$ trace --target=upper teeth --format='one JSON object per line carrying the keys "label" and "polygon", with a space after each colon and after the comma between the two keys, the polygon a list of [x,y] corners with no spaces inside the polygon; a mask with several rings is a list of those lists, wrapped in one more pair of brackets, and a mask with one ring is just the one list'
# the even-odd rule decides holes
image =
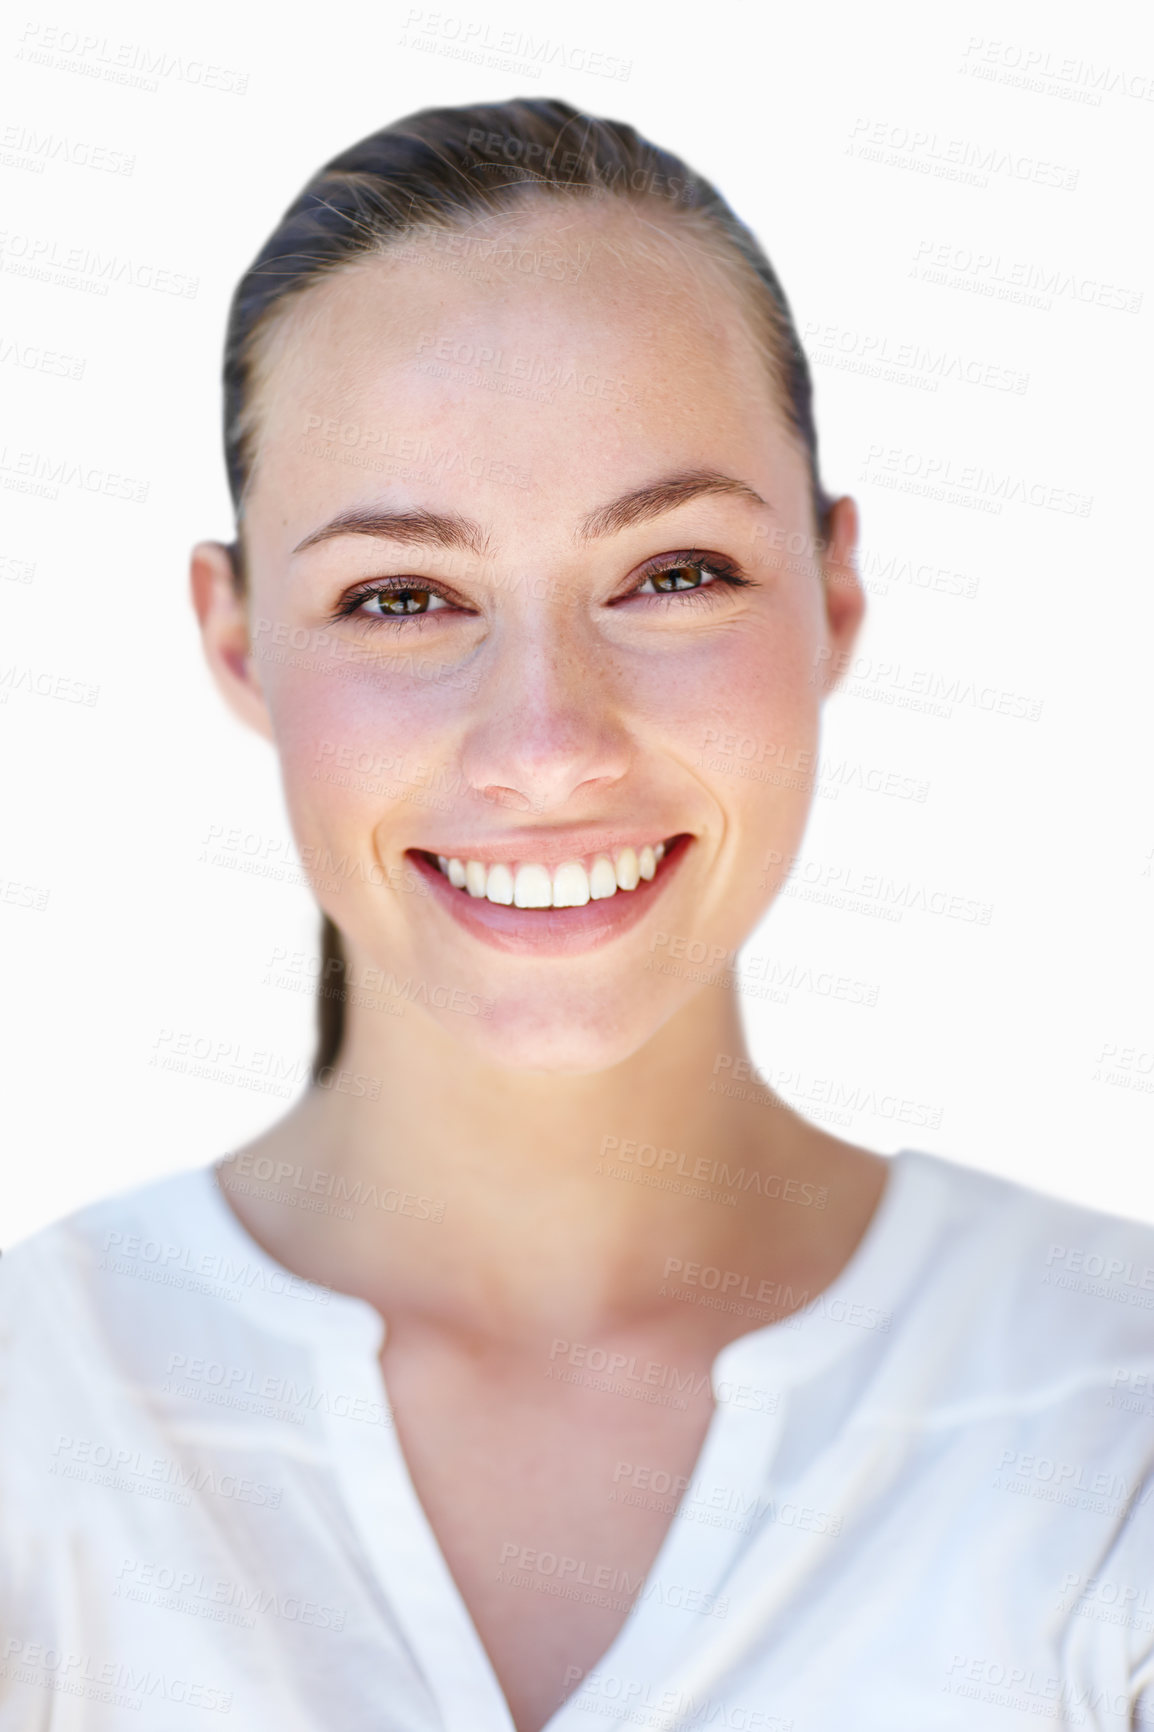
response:
{"label": "upper teeth", "polygon": [[563,861],[551,871],[542,864],[530,862],[488,864],[478,861],[436,855],[438,866],[454,886],[495,903],[527,908],[582,906],[592,900],[606,899],[621,890],[634,890],[641,879],[653,879],[658,861],[664,856],[665,842],[634,849],[631,845],[621,848],[614,856],[604,853]]}

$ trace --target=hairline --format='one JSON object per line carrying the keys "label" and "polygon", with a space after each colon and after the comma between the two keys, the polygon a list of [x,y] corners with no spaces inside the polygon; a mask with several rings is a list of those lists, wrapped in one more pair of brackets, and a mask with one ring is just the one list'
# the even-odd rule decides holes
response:
{"label": "hairline", "polygon": [[[242,543],[247,499],[257,479],[262,427],[259,404],[279,359],[278,346],[287,341],[292,327],[318,291],[331,281],[385,263],[400,247],[418,247],[438,234],[530,227],[550,209],[567,204],[578,210],[595,197],[616,216],[621,206],[639,219],[642,230],[675,247],[689,237],[699,242],[689,257],[704,260],[728,282],[739,305],[746,328],[769,377],[771,402],[782,430],[797,443],[809,469],[805,441],[791,418],[780,346],[789,338],[780,312],[772,302],[758,273],[712,216],[696,208],[660,212],[665,221],[645,220],[646,199],[598,188],[564,188],[549,184],[524,190],[523,203],[506,208],[426,216],[401,233],[376,235],[371,245],[316,270],[271,303],[256,320],[245,338],[242,353],[245,376],[244,400],[233,430],[243,462],[244,485],[236,506],[236,545],[243,571]],[[619,260],[625,255],[608,240],[604,242]]]}

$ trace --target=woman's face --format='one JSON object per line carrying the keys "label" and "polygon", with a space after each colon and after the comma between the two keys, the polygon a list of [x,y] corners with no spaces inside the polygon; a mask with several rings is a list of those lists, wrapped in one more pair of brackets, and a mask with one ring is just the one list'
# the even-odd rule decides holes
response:
{"label": "woman's face", "polygon": [[[511,1067],[577,1074],[622,1061],[703,988],[700,978],[744,941],[770,901],[806,824],[828,671],[857,629],[862,593],[852,573],[853,506],[842,504],[837,572],[815,553],[806,460],[787,432],[737,289],[692,239],[643,227],[629,210],[547,208],[515,223],[510,269],[487,275],[443,237],[340,272],[305,294],[273,337],[258,398],[259,448],[244,523],[252,657],[242,672],[278,751],[295,838],[321,904],[344,934],[355,986],[397,993],[481,1059]],[[666,854],[635,889],[618,887],[594,859],[665,842]],[[489,900],[510,891],[497,863],[546,867],[513,880],[515,896],[592,897],[554,909]],[[435,856],[479,864],[461,889],[438,869]]]}

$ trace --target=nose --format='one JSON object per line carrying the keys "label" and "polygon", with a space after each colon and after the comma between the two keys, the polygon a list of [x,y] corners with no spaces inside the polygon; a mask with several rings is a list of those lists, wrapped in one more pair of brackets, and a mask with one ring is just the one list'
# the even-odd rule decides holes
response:
{"label": "nose", "polygon": [[626,776],[632,757],[631,743],[616,691],[608,649],[554,619],[510,631],[482,671],[462,747],[461,768],[465,784],[488,801],[526,812],[562,812],[580,795],[606,791]]}

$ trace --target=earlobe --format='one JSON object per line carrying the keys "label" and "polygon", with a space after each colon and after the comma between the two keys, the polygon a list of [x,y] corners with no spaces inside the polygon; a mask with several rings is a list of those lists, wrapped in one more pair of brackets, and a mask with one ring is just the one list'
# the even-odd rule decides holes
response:
{"label": "earlobe", "polygon": [[826,647],[830,653],[823,660],[826,694],[835,689],[849,660],[864,617],[866,598],[857,569],[858,515],[854,499],[843,495],[832,506],[823,558],[823,588],[825,603]]}
{"label": "earlobe", "polygon": [[231,549],[222,543],[205,541],[194,546],[190,562],[190,589],[193,606],[199,622],[204,653],[214,680],[233,713],[267,739],[273,740],[271,722],[257,675],[252,651],[245,601],[239,587]]}

